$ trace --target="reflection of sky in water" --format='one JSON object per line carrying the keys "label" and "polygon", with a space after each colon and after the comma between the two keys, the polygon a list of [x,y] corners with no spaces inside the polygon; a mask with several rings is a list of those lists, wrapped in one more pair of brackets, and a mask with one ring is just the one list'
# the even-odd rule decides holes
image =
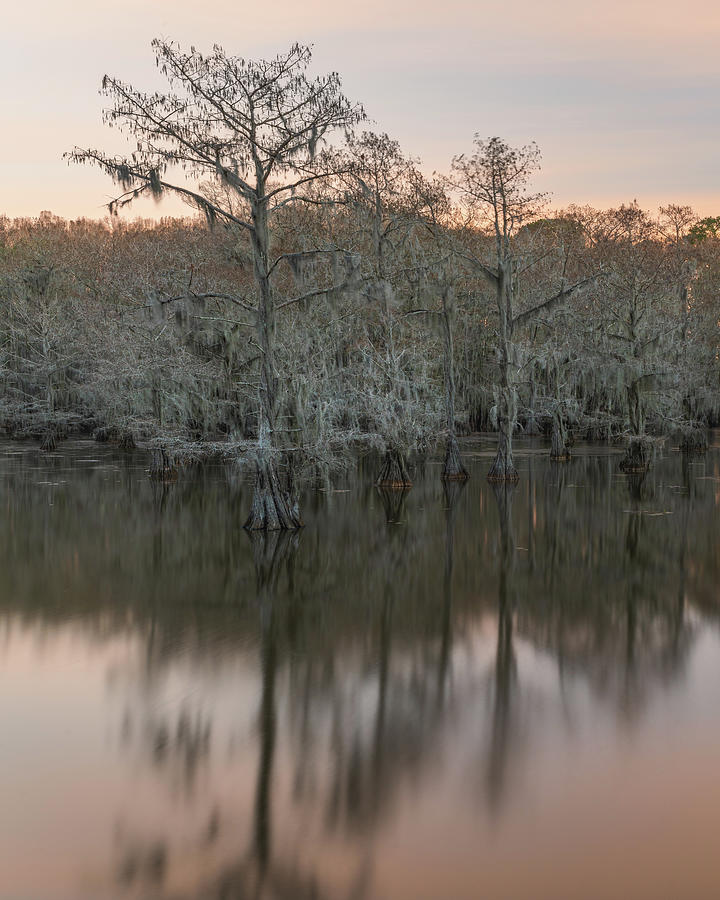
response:
{"label": "reflection of sky in water", "polygon": [[501,532],[494,494],[481,477],[484,457],[450,513],[432,465],[404,502],[401,526],[384,526],[383,506],[371,488],[307,500],[309,526],[296,544],[281,545],[273,565],[256,554],[259,596],[249,539],[239,531],[243,487],[217,469],[160,497],[141,470],[103,450],[96,465],[81,443],[44,462],[31,452],[1,462],[0,585],[0,898],[165,897],[239,897],[262,879],[261,846],[267,855],[263,897],[318,897],[421,898],[495,898],[713,897],[720,795],[715,776],[719,745],[720,642],[716,631],[717,451],[688,467],[670,454],[633,497],[610,457],[580,457],[567,469],[537,457],[522,457],[523,479]]}

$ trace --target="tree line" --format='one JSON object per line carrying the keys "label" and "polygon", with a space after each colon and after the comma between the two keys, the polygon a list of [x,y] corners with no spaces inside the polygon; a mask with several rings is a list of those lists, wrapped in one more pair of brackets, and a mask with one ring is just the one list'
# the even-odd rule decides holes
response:
{"label": "tree line", "polygon": [[[554,459],[569,459],[573,437],[625,440],[624,470],[646,470],[659,440],[677,435],[687,451],[704,449],[706,426],[718,423],[718,219],[699,219],[687,206],[669,205],[653,216],[633,202],[608,211],[576,206],[554,212],[531,185],[541,159],[536,145],[514,148],[500,138],[476,136],[469,151],[453,158],[447,174],[429,176],[391,137],[366,130],[364,109],[344,96],[338,74],[310,76],[311,50],[298,44],[270,60],[252,61],[230,56],[217,46],[208,54],[157,39],[152,46],[168,89],[147,93],[106,75],[107,123],[122,130],[134,148],[124,157],[76,147],[68,161],[98,165],[120,186],[105,221],[63,221],[45,213],[36,220],[0,220],[0,296],[6,313],[0,326],[0,413],[7,434],[39,436],[48,450],[71,428],[130,446],[143,440],[155,449],[154,475],[172,479],[179,460],[219,453],[253,461],[256,485],[246,528],[292,530],[303,523],[293,484],[297,473],[326,471],[342,464],[354,447],[370,447],[383,454],[379,485],[409,487],[408,457],[443,445],[445,479],[467,478],[457,438],[460,431],[495,430],[499,447],[488,477],[499,482],[518,480],[513,458],[513,435],[548,433]],[[140,196],[180,195],[195,215],[186,219],[127,224],[113,214]]]}

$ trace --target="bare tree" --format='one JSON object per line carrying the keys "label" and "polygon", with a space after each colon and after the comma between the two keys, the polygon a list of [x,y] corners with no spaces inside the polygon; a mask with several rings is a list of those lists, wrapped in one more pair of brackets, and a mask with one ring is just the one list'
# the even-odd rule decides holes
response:
{"label": "bare tree", "polygon": [[426,240],[417,240],[413,246],[418,263],[415,281],[426,289],[422,293],[439,297],[439,308],[416,310],[436,316],[442,336],[444,397],[446,428],[445,451],[442,479],[464,481],[470,477],[463,463],[457,438],[456,427],[455,332],[458,284],[463,273],[454,252],[452,236],[457,225],[455,209],[450,201],[443,178],[427,179],[418,174],[413,179],[412,185],[416,215],[422,226],[421,233]]}
{"label": "bare tree", "polygon": [[[628,438],[627,454],[621,465],[628,472],[644,472],[652,460],[653,442],[648,434],[649,419],[661,420],[667,417],[672,406],[671,390],[677,378],[674,365],[675,347],[686,313],[682,292],[678,290],[678,275],[675,256],[664,243],[659,223],[633,203],[605,212],[595,223],[594,232],[595,250],[602,258],[608,277],[596,311],[596,322],[604,322],[602,331],[608,363],[620,387],[622,425]],[[677,300],[680,294],[680,310]]]}
{"label": "bare tree", "polygon": [[[343,96],[338,73],[312,78],[306,73],[311,60],[310,48],[297,44],[273,59],[254,61],[230,56],[217,44],[207,56],[192,47],[187,52],[171,41],[157,40],[152,42],[158,66],[170,84],[167,93],[147,93],[105,75],[102,89],[113,105],[105,111],[105,121],[122,129],[138,143],[136,149],[127,157],[110,156],[98,150],[77,148],[67,156],[75,162],[96,164],[122,185],[124,192],[109,204],[112,211],[146,193],[159,198],[166,191],[185,197],[205,213],[210,225],[219,220],[246,233],[251,245],[257,299],[255,306],[242,298],[228,298],[252,315],[259,360],[257,477],[251,512],[244,526],[249,529],[293,529],[302,525],[298,505],[292,496],[291,485],[281,485],[277,458],[281,445],[278,423],[280,389],[275,357],[276,311],[301,298],[276,301],[271,278],[280,258],[273,258],[271,222],[274,213],[292,203],[313,202],[312,186],[338,172],[338,155],[321,146],[328,133],[354,125],[364,117],[363,109]],[[223,192],[209,193],[170,178],[179,168],[193,178],[218,182],[237,203],[225,202]]]}
{"label": "bare tree", "polygon": [[486,263],[483,253],[465,249],[464,256],[487,280],[495,291],[498,317],[498,336],[497,347],[499,379],[496,395],[497,424],[499,433],[497,454],[488,476],[490,481],[514,481],[519,477],[513,461],[512,440],[517,417],[517,376],[520,366],[514,334],[517,329],[532,322],[542,313],[548,313],[594,279],[583,279],[570,286],[566,285],[563,270],[558,291],[519,313],[517,309],[522,274],[513,242],[520,228],[538,216],[545,202],[545,195],[528,193],[528,184],[531,176],[539,167],[540,152],[535,144],[515,149],[498,137],[482,140],[476,134],[473,154],[456,156],[452,163],[452,181],[469,212],[473,238],[480,227],[488,229],[493,242],[492,263]]}
{"label": "bare tree", "polygon": [[412,486],[407,464],[407,452],[413,441],[410,410],[415,401],[403,350],[398,341],[402,320],[398,317],[399,291],[405,282],[408,243],[416,220],[409,196],[409,187],[416,169],[415,161],[405,156],[398,143],[386,134],[364,132],[349,139],[347,150],[346,200],[355,215],[360,239],[366,248],[364,256],[364,294],[379,323],[376,338],[368,340],[369,356],[379,374],[384,398],[381,428],[385,452],[377,484],[389,488],[403,489]]}

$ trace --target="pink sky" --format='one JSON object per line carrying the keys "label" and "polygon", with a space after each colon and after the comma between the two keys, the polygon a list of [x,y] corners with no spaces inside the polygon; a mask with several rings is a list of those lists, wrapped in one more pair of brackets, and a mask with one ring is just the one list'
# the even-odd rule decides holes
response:
{"label": "pink sky", "polygon": [[[316,69],[340,71],[347,95],[364,103],[374,127],[398,139],[407,152],[422,158],[426,170],[447,170],[451,156],[469,149],[473,134],[499,135],[516,144],[536,140],[544,153],[537,188],[551,191],[556,207],[573,202],[608,206],[636,198],[647,208],[670,202],[691,203],[700,214],[720,214],[720,4],[705,0],[689,5],[666,0],[542,0],[509,0],[503,4],[468,0],[368,0],[341,4],[327,0],[278,0],[260,4],[237,0],[215,0],[207,5],[188,0],[127,0],[122,5],[100,0],[29,0],[4,9],[0,51],[0,215],[37,215],[43,208],[67,217],[100,216],[114,189],[108,178],[93,169],[66,166],[61,154],[76,145],[122,150],[122,138],[100,124],[102,100],[97,91],[105,71],[141,87],[160,86],[149,43],[157,35],[204,47],[219,41],[229,52],[248,57],[271,55],[296,40],[314,44]],[[158,207],[148,201],[133,208],[131,215],[173,214],[185,208],[164,200]]]}

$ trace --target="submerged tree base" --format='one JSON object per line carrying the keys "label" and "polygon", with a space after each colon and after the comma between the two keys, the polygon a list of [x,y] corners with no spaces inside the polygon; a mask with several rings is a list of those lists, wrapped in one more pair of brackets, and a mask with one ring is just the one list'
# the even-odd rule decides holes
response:
{"label": "submerged tree base", "polygon": [[122,432],[119,441],[119,448],[124,451],[131,451],[136,449],[136,444],[133,433],[128,428]]}
{"label": "submerged tree base", "polygon": [[559,442],[556,444],[555,439],[553,434],[553,440],[551,445],[550,458],[552,461],[559,462],[566,462],[571,460],[572,456],[570,449],[566,444]]}
{"label": "submerged tree base", "polygon": [[493,483],[517,483],[519,480],[519,472],[513,467],[504,471],[499,471],[494,465],[493,467],[486,476],[488,482]]}
{"label": "submerged tree base", "polygon": [[178,474],[178,470],[177,465],[171,454],[164,448],[157,448],[152,451],[151,465],[147,473],[151,479],[166,482],[172,482],[177,480]]}
{"label": "submerged tree base", "polygon": [[645,437],[631,437],[625,456],[619,465],[620,471],[629,474],[642,474],[648,470],[652,461],[653,449],[652,441]]}
{"label": "submerged tree base", "polygon": [[456,436],[452,433],[448,438],[444,463],[442,478],[446,480],[465,481],[469,478],[469,474],[463,464]]}
{"label": "submerged tree base", "polygon": [[406,462],[402,453],[398,450],[388,450],[385,455],[383,467],[379,476],[376,482],[376,486],[394,490],[403,490],[412,487],[412,482],[407,472]]}
{"label": "submerged tree base", "polygon": [[512,457],[502,448],[500,448],[494,461],[493,465],[487,475],[487,480],[492,483],[503,483],[507,482],[512,483],[519,481],[519,474],[512,461]]}
{"label": "submerged tree base", "polygon": [[557,462],[567,461],[571,460],[570,441],[568,435],[568,431],[562,418],[557,412],[553,418],[553,425],[551,443],[550,459]]}
{"label": "submerged tree base", "polygon": [[46,432],[41,441],[40,448],[42,451],[49,452],[56,450],[58,438],[56,431],[51,428]]}
{"label": "submerged tree base", "polygon": [[294,530],[303,527],[298,501],[293,498],[291,485],[286,489],[281,488],[280,479],[273,461],[258,460],[256,470],[256,478],[250,514],[243,527],[250,531],[261,531]]}

